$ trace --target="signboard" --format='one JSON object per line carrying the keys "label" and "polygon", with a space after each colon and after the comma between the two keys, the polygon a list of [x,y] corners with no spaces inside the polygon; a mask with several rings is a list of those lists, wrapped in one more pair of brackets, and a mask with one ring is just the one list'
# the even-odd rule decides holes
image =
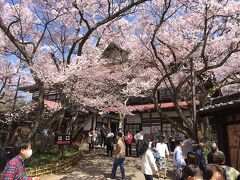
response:
{"label": "signboard", "polygon": [[69,135],[58,135],[57,138],[57,144],[63,145],[70,144],[71,144],[71,136]]}

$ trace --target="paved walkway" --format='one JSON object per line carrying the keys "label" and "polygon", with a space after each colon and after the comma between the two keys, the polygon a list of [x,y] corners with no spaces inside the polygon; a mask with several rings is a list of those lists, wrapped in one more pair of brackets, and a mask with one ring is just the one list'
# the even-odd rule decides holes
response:
{"label": "paved walkway", "polygon": [[[82,159],[78,162],[76,166],[73,167],[69,170],[64,171],[60,174],[53,174],[45,176],[39,177],[43,180],[78,180],[76,179],[83,180],[106,180],[106,178],[110,177],[110,175],[113,163],[113,158],[107,157],[106,154],[102,148],[96,148],[90,153],[86,153]],[[145,179],[140,169],[141,163],[141,158],[126,157],[125,162],[126,179],[129,180],[143,180]],[[168,164],[169,168],[168,174],[168,178],[166,179],[172,179],[173,172],[172,171],[172,164],[171,160]],[[118,167],[117,175],[117,179],[121,180],[120,175],[120,170]]]}

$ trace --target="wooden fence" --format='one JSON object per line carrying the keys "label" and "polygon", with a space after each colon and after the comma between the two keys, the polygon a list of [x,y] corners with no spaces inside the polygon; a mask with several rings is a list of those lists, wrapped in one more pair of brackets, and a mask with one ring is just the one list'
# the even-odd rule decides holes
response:
{"label": "wooden fence", "polygon": [[46,175],[44,174],[55,173],[60,172],[68,169],[78,162],[78,161],[83,155],[82,151],[81,151],[72,157],[64,161],[53,164],[51,164],[39,167],[33,168],[31,168],[27,170],[26,171],[27,175],[32,177],[35,176]]}

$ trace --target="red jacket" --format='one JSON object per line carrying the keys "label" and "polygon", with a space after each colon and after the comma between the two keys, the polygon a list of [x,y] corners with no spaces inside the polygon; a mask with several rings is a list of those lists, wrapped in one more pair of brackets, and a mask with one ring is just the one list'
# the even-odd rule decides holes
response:
{"label": "red jacket", "polygon": [[128,144],[132,144],[133,137],[132,133],[129,133],[129,134],[125,136],[125,143]]}

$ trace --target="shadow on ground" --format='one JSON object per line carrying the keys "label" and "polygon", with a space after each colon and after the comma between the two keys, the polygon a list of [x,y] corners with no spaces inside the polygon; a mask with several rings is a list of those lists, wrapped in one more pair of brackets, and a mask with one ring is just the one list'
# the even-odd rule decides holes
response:
{"label": "shadow on ground", "polygon": [[[85,156],[81,159],[80,160],[76,166],[69,170],[66,171],[67,175],[60,179],[63,180],[76,180],[74,179],[88,180],[92,179],[93,180],[104,180],[110,176],[114,158],[108,157],[106,155],[102,149],[97,148],[95,149],[94,150],[94,154],[92,151],[91,153],[85,152]],[[134,176],[134,172],[131,174],[126,174],[126,179],[130,179]],[[118,167],[117,175],[117,179],[121,179],[120,176],[120,171]],[[133,163],[131,162],[130,164],[129,160],[125,160],[126,167]]]}
{"label": "shadow on ground", "polygon": [[[70,169],[63,169],[61,173],[56,175],[48,176],[41,178],[44,180],[44,179],[49,180],[105,180],[110,177],[110,175],[112,168],[114,158],[108,157],[106,156],[106,152],[101,148],[96,148],[90,153],[89,154],[86,150],[84,153],[84,157],[79,160],[75,166],[74,166]],[[141,158],[127,157],[125,159],[125,165],[126,179],[129,180],[143,180],[145,179],[142,173],[141,172]],[[172,161],[170,160],[168,164],[169,171],[168,172],[168,178],[166,179],[173,179]],[[118,166],[117,175],[117,180],[121,180],[120,173],[120,169]],[[156,178],[153,179],[156,180]]]}

